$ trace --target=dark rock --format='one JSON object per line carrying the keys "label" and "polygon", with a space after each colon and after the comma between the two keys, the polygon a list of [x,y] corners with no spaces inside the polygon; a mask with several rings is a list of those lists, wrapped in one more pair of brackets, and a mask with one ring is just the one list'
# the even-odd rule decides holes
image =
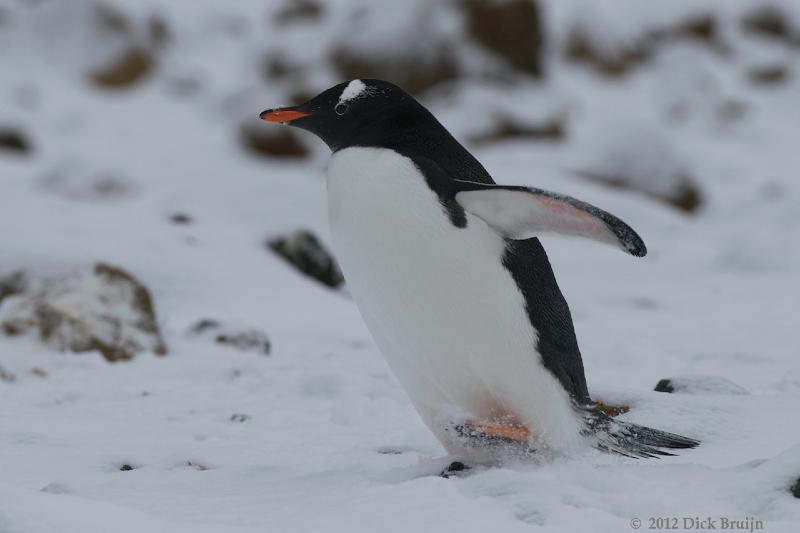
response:
{"label": "dark rock", "polygon": [[130,471],[134,470],[134,467],[128,464],[124,464],[119,467],[120,472],[121,471]]}
{"label": "dark rock", "polygon": [[587,29],[577,26],[570,29],[565,49],[565,57],[575,62],[584,63],[590,66],[597,72],[608,77],[621,77],[647,61],[657,52],[660,47],[673,42],[688,39],[707,45],[716,51],[725,51],[720,41],[717,21],[710,13],[689,18],[674,25],[649,29],[636,38],[623,40],[617,47],[596,43]]}
{"label": "dark rock", "polygon": [[209,467],[203,464],[197,462],[187,461],[187,466],[199,471],[204,471],[209,470]]}
{"label": "dark rock", "polygon": [[[168,29],[165,22],[160,18],[152,17],[140,24],[131,20],[125,13],[103,3],[98,3],[94,8],[94,20],[98,33],[98,37],[123,44],[121,52],[104,64],[93,69],[89,74],[89,80],[98,88],[116,90],[130,88],[143,80],[151,74],[156,65],[156,48],[168,38]],[[140,37],[141,32],[147,34],[146,40]],[[137,31],[141,25],[143,31]]]}
{"label": "dark rock", "polygon": [[760,85],[773,85],[785,82],[789,76],[789,71],[785,66],[779,65],[770,65],[772,66],[756,67],[750,68],[747,73],[748,77],[752,83]]}
{"label": "dark rock", "polygon": [[798,478],[798,479],[790,489],[792,495],[796,498],[800,498],[800,478]]}
{"label": "dark rock", "polygon": [[566,130],[563,119],[557,118],[551,120],[540,124],[524,124],[506,117],[504,117],[495,124],[494,128],[488,131],[471,137],[468,141],[477,146],[483,145],[510,139],[519,139],[541,141],[559,141],[563,140],[566,134]]}
{"label": "dark rock", "polygon": [[454,461],[440,473],[440,477],[447,478],[456,475],[461,475],[472,468],[460,461]]}
{"label": "dark rock", "polygon": [[679,209],[688,213],[694,213],[703,203],[703,197],[699,187],[695,185],[693,180],[685,175],[676,177],[677,182],[669,191],[653,190],[636,182],[628,177],[603,174],[583,171],[578,173],[579,176],[616,188],[636,190],[670,204]]}
{"label": "dark rock", "polygon": [[21,154],[25,154],[31,151],[31,145],[26,135],[18,129],[4,128],[0,128],[0,151],[6,151]]}
{"label": "dark rock", "polygon": [[285,259],[304,274],[330,287],[335,288],[339,287],[344,281],[341,271],[333,256],[310,231],[301,230],[271,239],[266,242],[267,247],[277,254]]}
{"label": "dark rock", "polygon": [[193,220],[191,216],[185,213],[181,212],[177,212],[170,215],[170,220],[173,224],[180,225],[187,225],[192,224]]}
{"label": "dark rock", "polygon": [[235,422],[244,422],[253,418],[249,415],[245,414],[234,414],[230,416],[230,421]]}
{"label": "dark rock", "polygon": [[788,23],[788,18],[786,14],[781,12],[778,8],[772,5],[765,5],[758,8],[745,15],[741,21],[741,26],[744,31],[749,33],[777,39],[786,40],[791,37],[792,30]]}
{"label": "dark rock", "polygon": [[718,37],[718,25],[714,17],[710,13],[687,19],[668,31],[668,35],[672,37],[686,37],[706,41],[715,41]]}
{"label": "dark rock", "polygon": [[215,337],[215,341],[219,344],[228,345],[243,351],[253,350],[257,350],[265,355],[269,355],[271,349],[271,345],[267,336],[261,332],[254,330],[232,333],[221,333]]}
{"label": "dark rock", "polygon": [[531,0],[462,0],[463,9],[466,16],[468,34],[484,47],[503,58],[517,70],[539,77],[543,74],[542,62],[544,35],[541,15],[538,2]]}
{"label": "dark rock", "polygon": [[704,394],[739,395],[745,395],[750,393],[746,389],[724,378],[715,376],[701,375],[687,375],[683,376],[677,376],[660,380],[655,387],[654,391],[669,393]]}
{"label": "dark rock", "polygon": [[568,35],[565,52],[565,57],[574,62],[587,64],[599,73],[608,77],[620,77],[626,74],[635,67],[644,62],[650,56],[650,48],[644,40],[629,44],[624,47],[613,50],[597,46],[584,30],[577,28],[573,28]]}
{"label": "dark rock", "polygon": [[670,379],[661,379],[657,384],[653,390],[657,392],[672,393],[674,392],[674,388]]}
{"label": "dark rock", "polygon": [[7,297],[23,293],[27,286],[27,280],[23,271],[16,271],[6,275],[0,276],[0,304]]}
{"label": "dark rock", "polygon": [[303,69],[302,65],[293,64],[288,62],[284,54],[271,52],[265,58],[263,64],[263,72],[266,80],[275,80],[295,75],[301,73]]}
{"label": "dark rock", "polygon": [[218,321],[210,319],[202,319],[192,326],[189,331],[190,336],[203,337],[213,340],[213,342],[243,351],[255,351],[268,356],[271,351],[271,342],[266,334],[256,329],[234,324],[224,324]]}
{"label": "dark rock", "polygon": [[127,88],[139,82],[149,75],[155,66],[155,57],[151,51],[140,46],[132,46],[112,63],[90,73],[90,79],[96,86],[108,89],[116,89]]}
{"label": "dark rock", "polygon": [[318,19],[323,13],[323,6],[315,1],[311,0],[291,0],[275,15],[275,19],[279,24],[283,24],[304,21],[309,21]]}
{"label": "dark rock", "polygon": [[248,121],[240,129],[240,136],[245,147],[251,152],[260,156],[275,158],[292,158],[296,159],[308,157],[309,151],[293,131],[288,128],[280,128],[270,127],[255,121]]}
{"label": "dark rock", "polygon": [[36,331],[42,341],[61,351],[83,352],[98,351],[110,362],[130,359],[138,352],[151,351],[159,355],[166,354],[167,349],[158,326],[152,298],[148,289],[129,273],[117,267],[98,262],[91,270],[33,282],[9,310],[0,326],[6,335],[20,335],[30,331]]}

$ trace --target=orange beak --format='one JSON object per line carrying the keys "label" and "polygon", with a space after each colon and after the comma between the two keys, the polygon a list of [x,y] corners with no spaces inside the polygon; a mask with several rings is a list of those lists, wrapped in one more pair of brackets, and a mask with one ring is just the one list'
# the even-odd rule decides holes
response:
{"label": "orange beak", "polygon": [[302,112],[291,108],[273,109],[264,111],[260,114],[260,118],[268,122],[281,123],[288,123],[298,119],[309,115],[309,113]]}

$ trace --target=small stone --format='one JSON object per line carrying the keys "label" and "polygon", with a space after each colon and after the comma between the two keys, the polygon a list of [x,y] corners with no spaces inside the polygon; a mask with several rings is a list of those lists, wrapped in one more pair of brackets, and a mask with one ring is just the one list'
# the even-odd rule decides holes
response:
{"label": "small stone", "polygon": [[181,212],[176,212],[169,216],[170,220],[173,224],[180,225],[188,225],[193,222],[193,218],[189,215],[185,213]]}
{"label": "small stone", "polygon": [[120,472],[121,471],[130,471],[134,470],[134,467],[128,464],[124,464],[119,467]]}
{"label": "small stone", "polygon": [[660,380],[654,388],[656,392],[696,394],[746,395],[750,393],[746,389],[727,379],[715,376],[703,375],[686,375],[682,376],[676,376]]}
{"label": "small stone", "polygon": [[219,321],[210,319],[202,319],[189,328],[189,335],[193,336],[209,338],[218,344],[228,346],[243,351],[255,351],[268,356],[271,351],[271,343],[267,335],[257,329],[242,325],[223,323]]}
{"label": "small stone", "polygon": [[234,414],[230,416],[230,421],[235,422],[244,422],[253,418],[249,415],[245,414]]}
{"label": "small stone", "polygon": [[453,461],[448,467],[441,472],[440,476],[444,478],[448,478],[454,475],[458,475],[462,473],[471,469],[472,468],[460,461]]}
{"label": "small stone", "polygon": [[654,389],[655,392],[674,393],[674,388],[672,384],[670,379],[663,379],[659,381]]}

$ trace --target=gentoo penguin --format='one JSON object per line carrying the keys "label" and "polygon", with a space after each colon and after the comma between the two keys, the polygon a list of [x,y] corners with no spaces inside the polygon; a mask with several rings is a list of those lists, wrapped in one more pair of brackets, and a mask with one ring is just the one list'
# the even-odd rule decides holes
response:
{"label": "gentoo penguin", "polygon": [[557,285],[549,260],[537,236],[548,233],[585,237],[617,246],[638,258],[646,254],[645,244],[632,228],[608,212],[570,197],[530,187],[497,185],[481,164],[421,104],[397,86],[381,80],[357,79],[332,87],[302,105],[270,109],[261,113],[262,120],[292,125],[318,135],[333,152],[327,168],[329,216],[334,246],[349,288],[374,339],[423,420],[451,455],[481,463],[501,462],[509,450],[566,450],[587,441],[598,449],[633,457],[672,455],[664,449],[695,447],[697,440],[612,419],[597,408],[590,397],[569,308]]}

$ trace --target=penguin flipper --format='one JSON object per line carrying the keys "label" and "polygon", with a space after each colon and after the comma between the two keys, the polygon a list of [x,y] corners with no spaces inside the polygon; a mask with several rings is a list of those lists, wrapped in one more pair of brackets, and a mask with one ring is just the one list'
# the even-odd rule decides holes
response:
{"label": "penguin flipper", "polygon": [[579,236],[614,245],[634,256],[641,257],[647,254],[646,245],[633,229],[617,217],[592,205],[568,196],[531,187],[495,185],[454,180],[456,186],[455,199],[466,211],[480,218],[504,237],[515,240],[537,237],[545,233]]}

